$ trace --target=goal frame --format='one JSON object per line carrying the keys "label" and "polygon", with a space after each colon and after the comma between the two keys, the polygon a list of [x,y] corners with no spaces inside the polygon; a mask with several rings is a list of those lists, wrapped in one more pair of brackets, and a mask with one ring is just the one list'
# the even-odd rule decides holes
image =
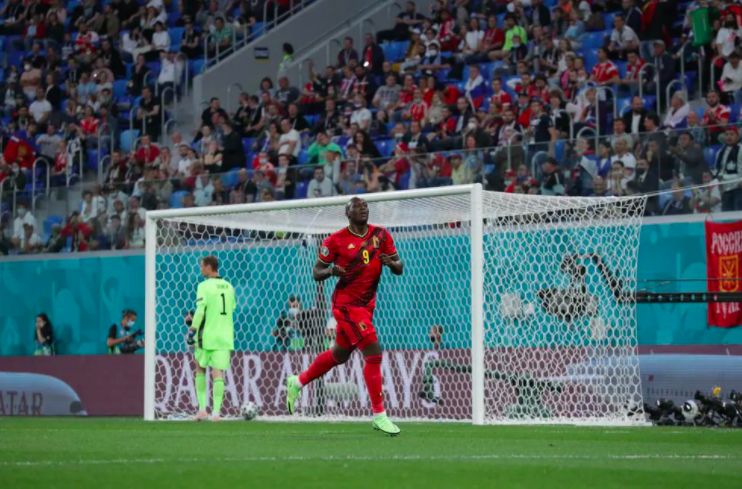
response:
{"label": "goal frame", "polygon": [[[482,184],[476,184],[363,194],[362,198],[369,202],[393,201],[429,197],[460,195],[469,195],[470,208],[471,298],[471,397],[472,405],[471,420],[473,425],[484,425],[485,416],[484,287],[483,196]],[[342,205],[355,196],[336,196],[330,197],[220,206],[148,211],[146,215],[145,230],[145,336],[144,359],[144,420],[155,421],[156,357],[156,334],[157,330],[156,301],[157,220],[164,219],[214,215],[229,213],[252,212]]]}

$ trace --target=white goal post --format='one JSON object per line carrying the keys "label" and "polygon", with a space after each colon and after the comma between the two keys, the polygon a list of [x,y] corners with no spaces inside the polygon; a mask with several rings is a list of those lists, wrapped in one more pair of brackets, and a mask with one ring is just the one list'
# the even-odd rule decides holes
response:
{"label": "white goal post", "polygon": [[[454,420],[484,423],[516,423],[635,424],[642,404],[638,360],[634,293],[640,228],[645,198],[564,198],[489,192],[476,184],[361,195],[369,204],[370,222],[390,229],[405,265],[405,273],[399,277],[383,272],[374,321],[383,349],[384,398],[388,413],[396,420]],[[194,365],[186,338],[185,314],[194,307],[199,258],[211,254],[219,257],[221,274],[235,286],[238,306],[235,315],[235,349],[225,383],[223,415],[237,417],[244,402],[255,402],[263,419],[283,419],[286,415],[283,403],[285,376],[298,372],[333,341],[333,323],[329,300],[335,279],[319,285],[310,276],[323,237],[348,225],[343,209],[350,196],[154,211],[146,213],[145,419],[179,419],[195,413]],[[296,420],[367,419],[370,412],[359,355],[354,354],[349,361],[303,390]]]}

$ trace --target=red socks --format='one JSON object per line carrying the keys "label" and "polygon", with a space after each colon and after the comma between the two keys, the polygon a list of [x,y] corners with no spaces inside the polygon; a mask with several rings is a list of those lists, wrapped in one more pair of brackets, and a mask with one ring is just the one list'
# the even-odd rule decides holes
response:
{"label": "red socks", "polygon": [[384,412],[384,408],[382,388],[382,376],[381,371],[382,355],[373,355],[365,357],[365,363],[363,372],[365,381],[371,402],[373,414],[378,414]]}
{"label": "red socks", "polygon": [[306,371],[302,372],[299,376],[299,380],[302,386],[303,386],[316,379],[324,375],[338,364],[330,350],[328,350],[318,355]]}
{"label": "red socks", "polygon": [[[381,371],[382,355],[373,355],[365,357],[365,363],[363,373],[371,402],[373,414],[378,414],[384,412],[384,408],[382,388],[382,376]],[[299,375],[299,382],[303,386],[324,375],[338,364],[330,350],[327,350],[316,357],[308,369]]]}

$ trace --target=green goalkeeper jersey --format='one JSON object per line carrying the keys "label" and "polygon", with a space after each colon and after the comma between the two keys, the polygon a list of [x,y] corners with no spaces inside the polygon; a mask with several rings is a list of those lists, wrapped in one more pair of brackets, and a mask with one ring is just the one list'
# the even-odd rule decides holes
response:
{"label": "green goalkeeper jersey", "polygon": [[197,290],[196,308],[192,324],[196,329],[196,347],[207,350],[234,350],[234,332],[233,313],[236,307],[235,294],[233,286],[221,277],[213,277],[207,279],[199,284]]}

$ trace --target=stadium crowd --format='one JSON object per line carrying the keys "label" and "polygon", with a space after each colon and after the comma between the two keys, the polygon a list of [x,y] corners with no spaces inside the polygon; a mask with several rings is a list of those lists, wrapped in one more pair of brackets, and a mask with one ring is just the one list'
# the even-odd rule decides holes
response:
{"label": "stadium crowd", "polygon": [[[742,187],[730,182],[742,169],[738,123],[742,104],[742,5],[736,1],[534,0],[460,0],[435,2],[431,12],[418,12],[414,2],[407,2],[390,29],[366,35],[361,47],[346,37],[333,65],[320,68],[309,62],[306,84],[294,87],[285,76],[266,77],[253,93],[241,93],[236,110],[228,114],[217,97],[208,102],[195,135],[163,134],[160,122],[166,88],[180,89],[185,65],[203,56],[203,36],[208,36],[209,49],[227,49],[236,29],[257,24],[249,2],[187,1],[174,2],[121,0],[101,5],[95,0],[64,6],[57,0],[9,0],[0,13],[0,35],[10,54],[2,78],[4,91],[0,171],[6,212],[9,189],[20,192],[14,220],[5,212],[0,251],[16,253],[142,248],[145,210],[327,196],[481,182],[487,189],[547,195],[626,195],[670,190],[649,200],[647,214],[660,215],[742,209]],[[79,160],[94,168],[104,164],[104,182],[86,187],[79,209],[40,228],[29,211],[31,173],[49,171],[53,185],[66,185],[79,179]],[[712,185],[688,192],[680,187],[703,183]],[[286,44],[283,52],[290,57],[294,49]]]}

